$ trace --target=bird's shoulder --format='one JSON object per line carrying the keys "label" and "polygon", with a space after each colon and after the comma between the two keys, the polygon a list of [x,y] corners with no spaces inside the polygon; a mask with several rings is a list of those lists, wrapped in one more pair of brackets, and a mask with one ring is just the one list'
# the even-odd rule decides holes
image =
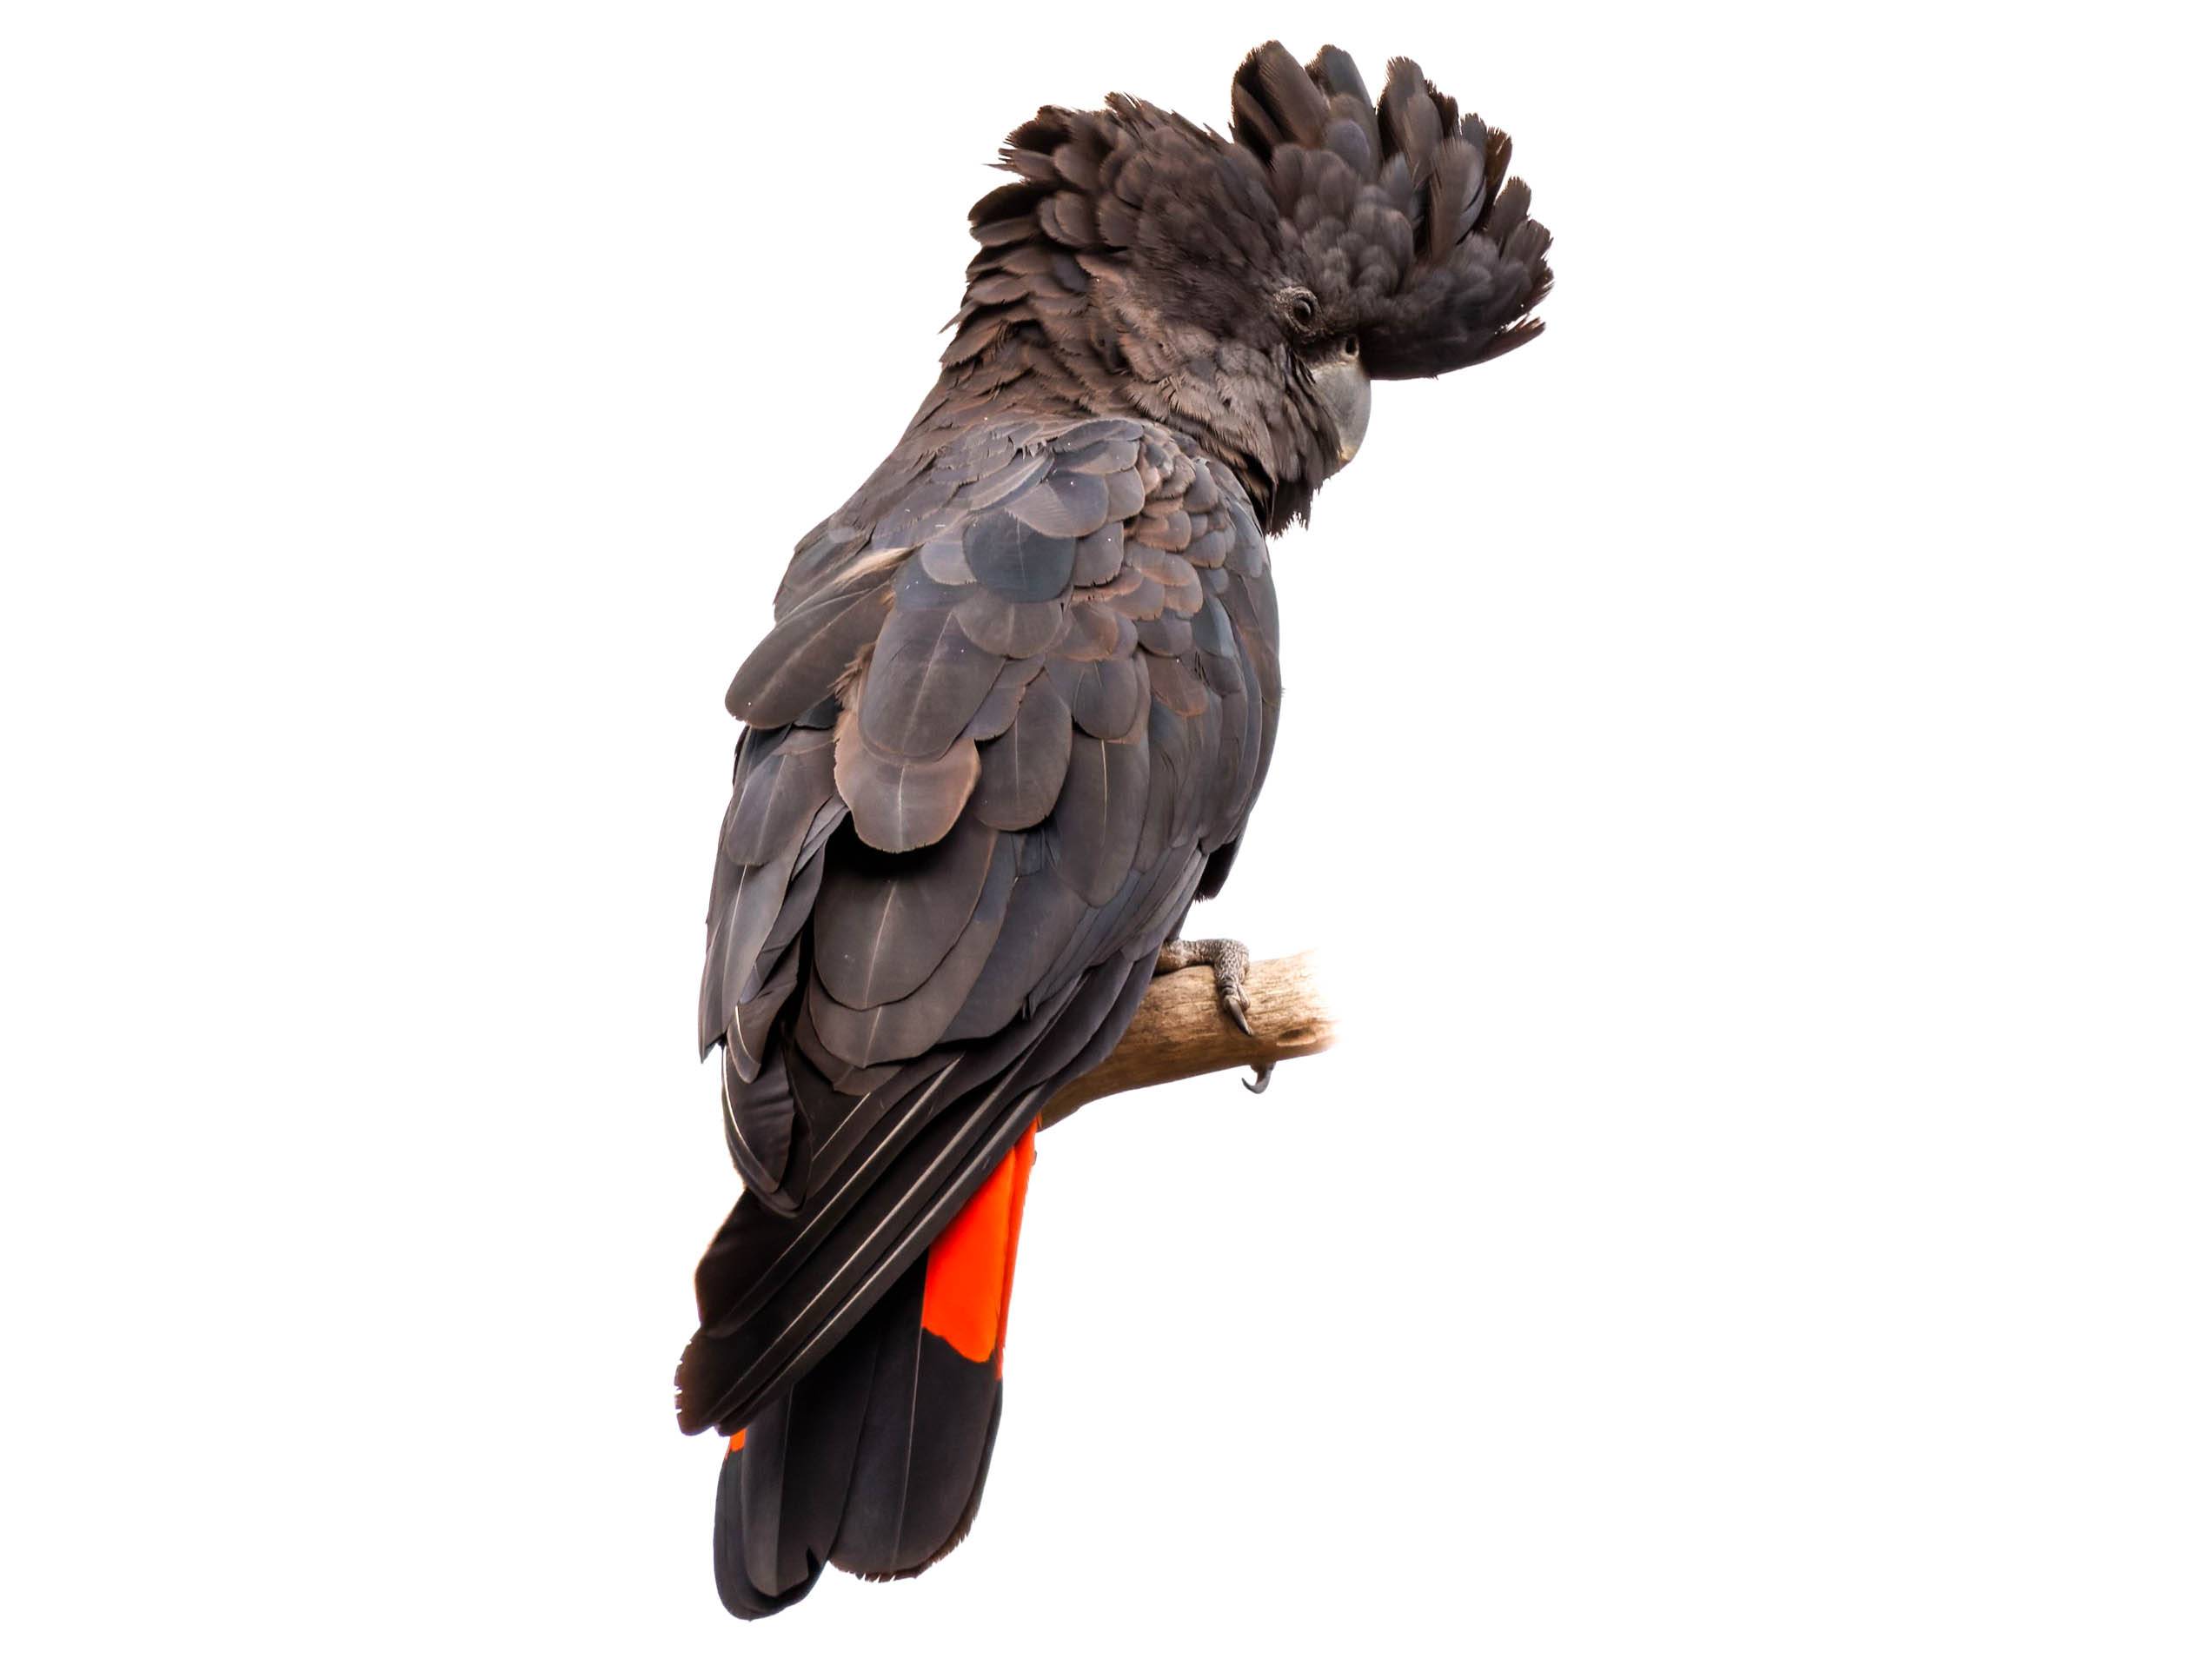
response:
{"label": "bird's shoulder", "polygon": [[[1267,701],[1276,700],[1276,621],[1267,541],[1252,503],[1234,473],[1182,433],[1133,416],[1006,419],[906,444],[849,503],[800,541],[777,595],[775,626],[747,658],[726,698],[730,712],[756,728],[787,725],[829,696],[855,660],[884,638],[907,653],[933,614],[958,607],[960,642],[1007,660],[1039,660],[1062,647],[1081,658],[1101,647],[1106,617],[1124,618],[1156,656],[1182,657],[1186,629],[1219,650],[1233,624],[1257,654]],[[1126,638],[1107,654],[1129,655]]]}

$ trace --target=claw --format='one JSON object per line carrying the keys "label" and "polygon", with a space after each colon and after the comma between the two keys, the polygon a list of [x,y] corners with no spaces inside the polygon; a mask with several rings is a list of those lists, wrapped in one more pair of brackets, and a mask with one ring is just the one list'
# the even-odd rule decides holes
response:
{"label": "claw", "polygon": [[1232,939],[1172,940],[1160,948],[1155,966],[1155,972],[1172,972],[1189,966],[1204,966],[1212,969],[1218,1003],[1225,1014],[1247,1039],[1256,1037],[1250,1019],[1250,1006],[1244,990],[1244,979],[1250,965],[1249,952],[1241,942]]}
{"label": "claw", "polygon": [[1244,1082],[1243,1085],[1248,1092],[1257,1095],[1265,1092],[1271,1081],[1275,1062],[1271,1060],[1255,1065],[1253,1078]]}

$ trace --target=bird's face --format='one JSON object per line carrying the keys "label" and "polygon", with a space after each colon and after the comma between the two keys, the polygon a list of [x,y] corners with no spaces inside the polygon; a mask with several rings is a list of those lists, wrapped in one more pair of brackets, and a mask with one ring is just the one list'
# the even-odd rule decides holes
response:
{"label": "bird's face", "polygon": [[1273,42],[1252,53],[1234,77],[1232,140],[1139,101],[1117,96],[1099,112],[1047,109],[1010,136],[1001,161],[1019,179],[978,202],[971,221],[980,243],[947,371],[1036,341],[1087,408],[1137,414],[1191,432],[1239,472],[1272,529],[1305,514],[1319,486],[1351,461],[1365,439],[1373,380],[1442,375],[1512,348],[1541,328],[1528,314],[1549,287],[1548,231],[1527,216],[1528,191],[1504,176],[1511,143],[1431,86],[1409,60],[1394,60],[1379,106],[1345,55],[1326,48],[1305,69]]}
{"label": "bird's face", "polygon": [[1318,415],[1316,435],[1325,459],[1325,477],[1352,461],[1365,439],[1372,405],[1372,381],[1363,358],[1360,333],[1363,319],[1350,295],[1329,304],[1306,281],[1292,279],[1266,295],[1266,303],[1278,318],[1284,336],[1279,358],[1285,380],[1283,407],[1311,421]]}
{"label": "bird's face", "polygon": [[[1202,227],[1172,214],[1159,242],[1140,230],[1138,245],[1119,260],[1087,259],[1086,301],[1090,338],[1119,371],[1110,389],[1136,412],[1195,432],[1245,475],[1256,497],[1284,501],[1288,512],[1300,511],[1319,485],[1352,460],[1365,438],[1372,398],[1357,307],[1347,295],[1326,295],[1269,203],[1240,228],[1221,212],[1204,214]],[[1237,240],[1268,249],[1265,258],[1248,261],[1226,256],[1221,238],[1226,229]],[[1190,191],[1175,206],[1206,201],[1205,192]]]}

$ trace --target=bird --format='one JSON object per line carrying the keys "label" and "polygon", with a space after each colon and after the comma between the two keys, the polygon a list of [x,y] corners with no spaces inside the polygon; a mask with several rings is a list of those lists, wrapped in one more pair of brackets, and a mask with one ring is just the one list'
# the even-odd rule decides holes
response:
{"label": "bird", "polygon": [[1518,348],[1540,333],[1551,238],[1510,169],[1511,141],[1435,88],[1412,59],[1392,58],[1378,98],[1345,52],[1325,46],[1305,65],[1270,41],[1233,71],[1228,136],[1122,93],[1092,111],[1046,106],[1006,139],[998,163],[1012,176],[970,210],[974,251],[939,375],[898,444],[851,498],[798,542],[774,596],[773,625],[739,667],[725,701],[742,727],[714,863],[699,1015],[701,1058],[719,1054],[725,1141],[744,1189],[695,1271],[699,1323],[676,1371],[679,1426],[727,1436],[714,1513],[714,1581],[729,1613],[758,1619],[805,1598],[830,1564],[871,1580],[917,1575],[960,1544],[976,1518],[1000,1423],[1009,1297],[1039,1120],[1047,1101],[1114,1048],[1157,970],[1208,965],[1228,1017],[1245,1017],[1242,947],[1182,935],[1191,907],[1222,889],[1269,768],[1283,692],[1270,538],[1308,518],[1317,490],[1362,447],[1374,382],[1443,375]]}

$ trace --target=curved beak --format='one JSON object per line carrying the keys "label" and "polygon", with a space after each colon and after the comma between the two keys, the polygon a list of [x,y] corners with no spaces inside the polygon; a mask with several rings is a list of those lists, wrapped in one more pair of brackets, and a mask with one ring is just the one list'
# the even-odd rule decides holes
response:
{"label": "curved beak", "polygon": [[1338,440],[1338,466],[1350,462],[1359,448],[1367,426],[1371,403],[1370,378],[1357,359],[1340,359],[1316,368],[1313,377],[1316,392],[1332,418]]}

